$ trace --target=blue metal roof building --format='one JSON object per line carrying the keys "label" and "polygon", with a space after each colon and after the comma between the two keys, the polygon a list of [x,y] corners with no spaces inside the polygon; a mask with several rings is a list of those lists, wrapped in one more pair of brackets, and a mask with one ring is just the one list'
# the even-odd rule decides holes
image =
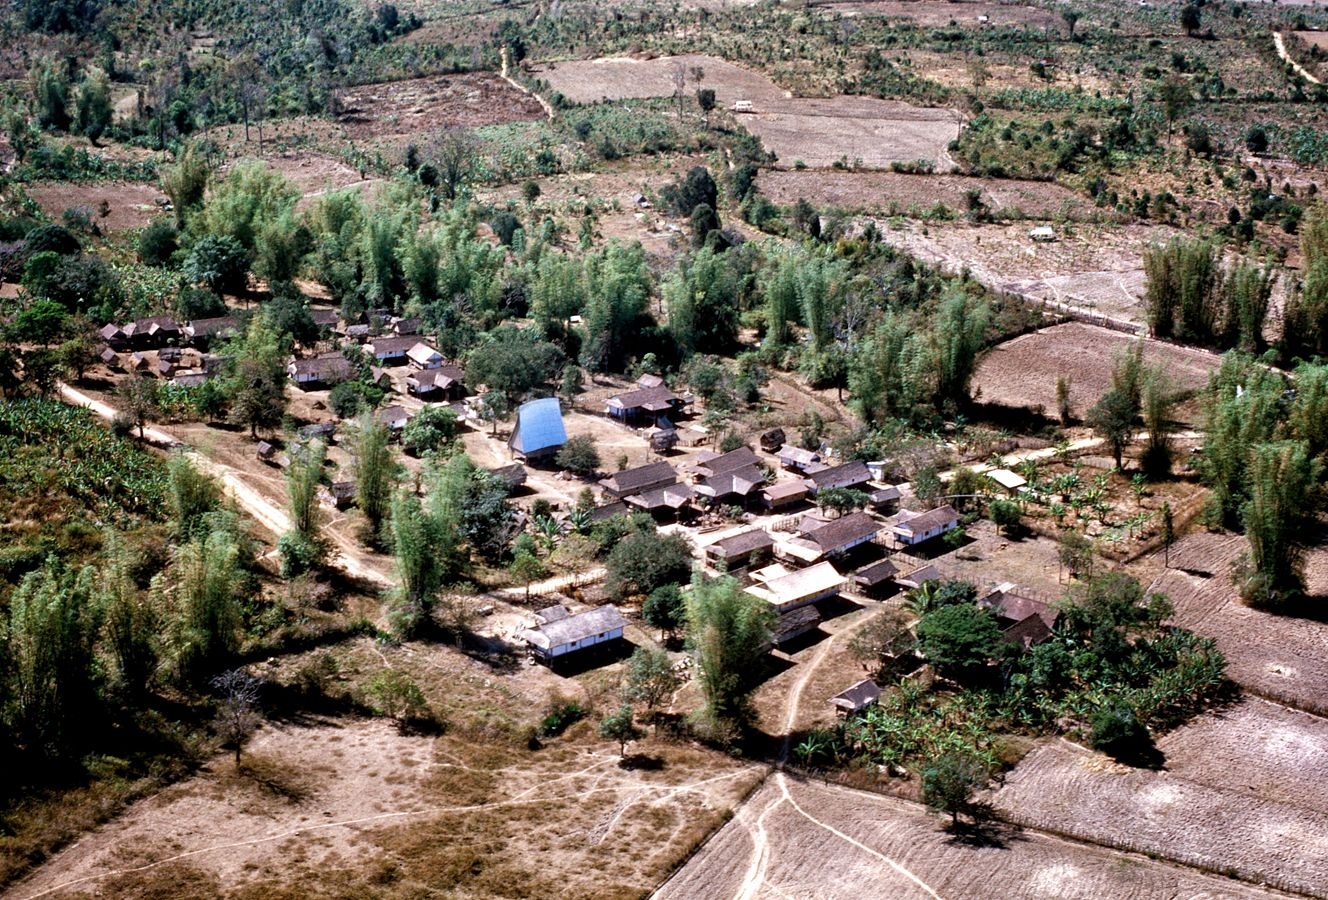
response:
{"label": "blue metal roof building", "polygon": [[566,442],[567,438],[562,416],[560,402],[557,398],[546,398],[527,402],[518,407],[516,425],[509,441],[509,446],[514,456],[526,459],[553,454]]}

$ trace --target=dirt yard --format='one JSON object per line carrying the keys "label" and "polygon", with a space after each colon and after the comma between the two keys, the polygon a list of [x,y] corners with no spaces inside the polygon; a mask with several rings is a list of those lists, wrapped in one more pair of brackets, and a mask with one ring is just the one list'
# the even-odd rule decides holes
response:
{"label": "dirt yard", "polygon": [[[650,738],[629,747],[639,766],[620,767],[617,745],[600,739],[590,719],[530,751],[521,736],[554,694],[593,702],[601,672],[566,680],[539,666],[498,671],[446,648],[412,644],[396,650],[358,640],[341,658],[338,677],[359,680],[387,665],[409,673],[450,723],[442,737],[404,736],[384,721],[310,718],[266,725],[252,743],[238,772],[229,756],[218,757],[196,776],[132,807],[127,813],[68,848],[6,894],[6,898],[115,896],[272,898],[317,897],[639,897],[659,882],[694,844],[723,822],[759,777],[759,768],[687,745]],[[271,677],[286,680],[290,659]]]}
{"label": "dirt yard", "polygon": [[886,167],[893,161],[931,160],[942,171],[953,166],[945,150],[949,142],[957,138],[962,117],[952,110],[922,108],[899,102],[847,96],[821,99],[795,98],[766,77],[712,56],[691,55],[650,59],[623,57],[551,63],[533,72],[573,102],[589,103],[630,98],[669,97],[677,90],[675,75],[682,73],[690,94],[696,87],[691,71],[698,66],[705,72],[700,86],[713,88],[719,105],[731,108],[739,99],[751,102],[753,111],[737,115],[738,121],[777,155],[779,168],[790,168],[798,160],[813,168],[827,167],[840,159],[872,168]]}
{"label": "dirt yard", "polygon": [[997,810],[1014,821],[1212,871],[1231,873],[1245,880],[1321,897],[1328,892],[1328,803],[1322,787],[1328,777],[1328,721],[1252,698],[1229,710],[1214,712],[1157,742],[1167,762],[1158,770],[1129,768],[1067,741],[1051,741],[1033,751],[1008,775],[1004,786],[993,795]]}
{"label": "dirt yard", "polygon": [[1074,192],[1053,183],[982,178],[954,175],[913,175],[891,172],[765,170],[758,179],[759,190],[775,202],[784,206],[805,198],[815,206],[833,205],[848,209],[887,215],[929,211],[939,203],[955,210],[965,210],[966,191],[975,189],[981,192],[980,200],[997,214],[1014,212],[1037,218],[1067,217],[1072,219],[1087,218],[1100,211]]}
{"label": "dirt yard", "polygon": [[951,898],[1082,898],[1129,897],[1144,900],[1179,897],[1246,898],[1274,896],[1256,888],[1128,854],[1066,841],[1028,830],[1004,834],[995,845],[980,846],[951,836],[941,828],[942,818],[911,802],[798,780],[781,773],[773,777],[697,855],[654,896],[659,900],[707,897],[762,898],[814,897]]}
{"label": "dirt yard", "polygon": [[[1149,588],[1169,594],[1175,607],[1175,622],[1197,633],[1215,638],[1228,663],[1228,675],[1248,691],[1318,714],[1328,714],[1328,662],[1323,649],[1328,646],[1328,623],[1306,619],[1277,616],[1242,605],[1231,582],[1231,565],[1247,545],[1241,536],[1201,533],[1186,537],[1170,550],[1171,568],[1161,572]],[[1149,561],[1155,566],[1163,562],[1159,553]]]}
{"label": "dirt yard", "polygon": [[1050,304],[1059,304],[1143,326],[1142,299],[1144,291],[1143,251],[1148,244],[1165,242],[1177,233],[1165,226],[1076,224],[1072,226],[1057,226],[1058,241],[1037,244],[1028,238],[1028,224],[908,223],[877,221],[882,239],[922,260],[955,273],[965,268],[986,286]]}
{"label": "dirt yard", "polygon": [[[1108,389],[1115,358],[1135,341],[1127,334],[1077,322],[1070,322],[1014,338],[992,349],[981,359],[973,382],[982,401],[1011,407],[1042,408],[1047,415],[1057,415],[1056,382],[1059,376],[1071,377],[1071,412],[1081,419]],[[1146,340],[1144,354],[1145,364],[1162,366],[1178,391],[1195,391],[1206,385],[1210,374],[1220,366],[1220,356],[1205,351]]]}

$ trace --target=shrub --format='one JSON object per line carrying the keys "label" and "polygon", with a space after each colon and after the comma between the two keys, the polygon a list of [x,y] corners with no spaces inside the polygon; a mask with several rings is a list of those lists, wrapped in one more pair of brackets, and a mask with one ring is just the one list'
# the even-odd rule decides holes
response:
{"label": "shrub", "polygon": [[559,700],[554,702],[540,723],[537,733],[540,738],[556,737],[561,734],[574,724],[584,718],[588,712],[576,701]]}
{"label": "shrub", "polygon": [[172,257],[179,248],[178,231],[170,218],[162,217],[153,220],[140,235],[137,248],[138,257],[142,263],[152,266],[164,266],[169,264]]}

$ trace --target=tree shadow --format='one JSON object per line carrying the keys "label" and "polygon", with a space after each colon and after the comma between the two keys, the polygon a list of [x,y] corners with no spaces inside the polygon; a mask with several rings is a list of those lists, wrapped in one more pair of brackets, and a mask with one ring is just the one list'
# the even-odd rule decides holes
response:
{"label": "tree shadow", "polygon": [[665,768],[666,762],[662,756],[654,754],[632,753],[623,756],[619,761],[618,766],[624,770],[641,771],[660,771]]}
{"label": "tree shadow", "polygon": [[1021,829],[1017,826],[997,819],[988,804],[975,804],[969,812],[971,818],[967,820],[959,819],[947,823],[944,830],[948,836],[946,840],[947,844],[978,849],[1008,849],[1013,842],[1026,840]]}

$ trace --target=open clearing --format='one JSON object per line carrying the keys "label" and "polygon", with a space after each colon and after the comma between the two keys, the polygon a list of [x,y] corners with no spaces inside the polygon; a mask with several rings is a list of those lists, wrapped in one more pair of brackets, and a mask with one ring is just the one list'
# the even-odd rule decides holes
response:
{"label": "open clearing", "polygon": [[775,203],[786,205],[805,198],[815,206],[834,205],[854,210],[885,215],[925,213],[942,204],[954,210],[965,210],[966,191],[979,189],[981,201],[997,215],[1014,214],[1042,219],[1055,217],[1086,218],[1100,214],[1100,210],[1074,192],[1051,182],[1023,181],[952,175],[915,175],[892,172],[869,172],[793,170],[765,170],[758,178],[759,189]]}
{"label": "open clearing", "polygon": [[444,709],[452,726],[442,737],[403,736],[386,721],[301,718],[298,723],[269,724],[255,737],[238,772],[229,756],[218,757],[199,774],[131,807],[125,814],[73,844],[3,896],[10,898],[118,896],[151,897],[418,897],[442,892],[453,897],[637,897],[651,890],[694,844],[721,824],[759,777],[759,768],[693,746],[652,739],[631,745],[641,767],[620,767],[617,745],[598,738],[593,721],[584,721],[536,751],[526,749],[521,729],[536,721],[551,694],[560,692],[586,702],[593,679],[563,680],[541,667],[521,666],[505,675],[449,650],[420,644],[384,650],[363,639],[341,663],[341,676],[363,677],[387,664],[410,673],[436,709]]}
{"label": "open clearing", "polygon": [[730,107],[739,100],[751,101],[754,109],[737,117],[778,159],[777,165],[786,169],[799,160],[811,167],[827,167],[839,160],[873,168],[886,167],[893,161],[930,160],[941,170],[952,167],[945,147],[958,136],[962,115],[952,110],[917,107],[905,103],[861,97],[795,98],[764,76],[707,55],[686,55],[648,59],[621,57],[553,63],[536,69],[535,73],[568,99],[580,103],[673,96],[677,89],[675,74],[682,73],[686,79],[685,92],[690,95],[697,87],[690,73],[698,65],[705,73],[701,85],[715,90],[718,105]]}
{"label": "open clearing", "polygon": [[337,97],[339,112],[337,120],[352,141],[375,140],[386,137],[431,133],[443,128],[471,128],[544,118],[544,111],[536,99],[520,91],[491,71],[361,85],[339,91]]}
{"label": "open clearing", "polygon": [[865,0],[865,2],[838,2],[826,4],[826,8],[837,11],[848,17],[862,15],[913,20],[919,27],[943,27],[951,25],[974,27],[1002,27],[1021,26],[1062,31],[1066,27],[1060,17],[1049,10],[999,3],[975,2],[952,2],[948,0]]}
{"label": "open clearing", "polygon": [[1137,225],[1078,225],[1058,228],[1058,241],[1035,244],[1027,235],[1028,224],[998,225],[973,225],[965,223],[900,223],[884,220],[876,222],[883,240],[925,262],[955,273],[965,269],[987,287],[1043,302],[1143,326],[1144,279],[1143,251],[1151,243],[1164,243],[1178,232],[1168,227]]}
{"label": "open clearing", "polygon": [[[980,361],[974,380],[982,401],[1012,407],[1042,408],[1050,416],[1056,413],[1056,381],[1059,376],[1071,376],[1071,413],[1080,418],[1109,389],[1115,356],[1137,340],[1129,335],[1085,323],[1070,322],[1016,337],[992,349]],[[1144,364],[1162,367],[1178,391],[1193,391],[1203,387],[1220,364],[1219,356],[1199,350],[1147,340],[1144,344]]]}
{"label": "open clearing", "polygon": [[998,846],[977,846],[951,836],[940,827],[942,819],[911,802],[796,779],[779,772],[745,804],[740,812],[654,896],[660,900],[691,898],[883,897],[893,900],[1013,897],[1028,898],[1171,898],[1175,897],[1246,898],[1271,896],[1256,888],[1155,862],[1144,857],[1076,844],[1033,832],[1008,833]]}
{"label": "open clearing", "polygon": [[[1215,639],[1228,660],[1228,676],[1253,693],[1322,715],[1328,713],[1328,623],[1307,619],[1278,616],[1241,605],[1231,579],[1231,564],[1248,547],[1241,536],[1201,533],[1188,536],[1170,550],[1171,567],[1156,578],[1148,590],[1165,592],[1174,603],[1176,624]],[[1161,562],[1160,553],[1152,561]]]}
{"label": "open clearing", "polygon": [[[59,222],[65,209],[85,209],[93,223],[104,232],[121,232],[145,227],[152,219],[162,212],[155,202],[166,197],[158,185],[132,182],[115,182],[84,184],[40,182],[27,186],[26,191],[52,221]],[[102,216],[102,203],[106,204],[107,214]]]}
{"label": "open clearing", "polygon": [[1000,814],[1020,824],[1137,852],[1144,852],[1212,871],[1229,872],[1250,881],[1317,896],[1328,894],[1328,800],[1323,787],[1328,777],[1328,721],[1258,700],[1248,700],[1233,709],[1209,713],[1193,724],[1161,739],[1157,745],[1166,758],[1165,770],[1135,769],[1066,741],[1049,742],[1033,751],[1008,775],[1004,786],[993,795]]}

